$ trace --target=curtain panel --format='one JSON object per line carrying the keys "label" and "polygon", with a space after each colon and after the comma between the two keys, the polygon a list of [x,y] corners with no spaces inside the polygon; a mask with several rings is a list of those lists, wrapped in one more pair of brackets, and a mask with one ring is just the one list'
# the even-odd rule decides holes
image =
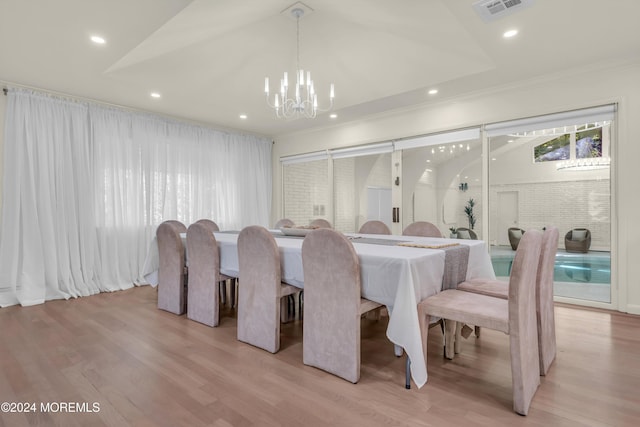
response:
{"label": "curtain panel", "polygon": [[30,90],[10,89],[8,93],[4,140],[4,169],[2,215],[0,226],[0,306],[38,304],[48,300],[83,296],[130,288],[136,283],[150,243],[158,224],[167,219],[176,219],[188,224],[202,218],[214,219],[222,229],[238,229],[251,224],[268,225],[271,199],[271,142],[265,138],[215,130],[144,113],[64,99]]}

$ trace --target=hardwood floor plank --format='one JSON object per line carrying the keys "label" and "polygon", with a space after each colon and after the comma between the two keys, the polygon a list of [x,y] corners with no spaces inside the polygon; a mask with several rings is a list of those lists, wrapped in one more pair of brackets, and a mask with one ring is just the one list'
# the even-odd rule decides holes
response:
{"label": "hardwood floor plank", "polygon": [[542,378],[527,418],[513,413],[508,336],[485,329],[480,340],[472,336],[461,344],[462,352],[451,362],[442,356],[442,334],[434,328],[429,335],[428,358],[429,381],[422,389],[404,390],[404,357],[396,357],[385,333],[388,318],[362,321],[362,365],[360,382],[355,385],[302,363],[302,321],[282,325],[281,350],[275,355],[237,341],[235,311],[223,308],[220,326],[214,329],[156,308],[157,290],[143,287],[66,301],[51,301],[35,307],[9,307],[0,310],[0,400],[18,402],[98,402],[101,412],[70,412],[0,413],[0,426],[222,426],[420,426],[462,425],[467,426],[635,426],[640,416],[638,389],[640,382],[640,317],[565,305],[556,305],[558,355],[548,375]]}

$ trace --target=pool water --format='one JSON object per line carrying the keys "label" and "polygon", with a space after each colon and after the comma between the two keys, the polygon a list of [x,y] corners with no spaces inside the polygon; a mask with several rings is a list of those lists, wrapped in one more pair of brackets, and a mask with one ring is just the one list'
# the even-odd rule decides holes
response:
{"label": "pool water", "polygon": [[[561,282],[591,283],[606,284],[611,284],[611,265],[609,253],[599,252],[598,253],[578,254],[557,252],[554,273],[554,282]],[[510,273],[512,263],[515,252],[512,254],[492,254],[492,262],[495,273],[497,277],[508,277]]]}

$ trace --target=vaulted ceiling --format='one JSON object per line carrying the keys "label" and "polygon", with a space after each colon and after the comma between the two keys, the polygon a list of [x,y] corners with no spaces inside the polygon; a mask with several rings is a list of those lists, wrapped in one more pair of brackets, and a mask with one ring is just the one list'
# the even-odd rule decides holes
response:
{"label": "vaulted ceiling", "polygon": [[[473,0],[303,0],[310,10],[300,21],[300,60],[302,68],[312,71],[321,107],[326,103],[330,83],[335,83],[337,119],[322,114],[316,119],[277,120],[264,98],[264,77],[270,77],[273,92],[284,71],[294,74],[296,54],[296,22],[285,12],[296,0],[0,0],[0,81],[42,89],[224,127],[272,136],[306,128],[331,125],[384,111],[430,102],[439,102],[500,85],[609,62],[640,59],[640,2],[636,0],[535,0],[532,5],[487,23],[472,8]],[[93,34],[106,38],[105,45],[96,45],[89,40]],[[502,38],[503,31],[514,28],[520,32],[511,39]],[[154,91],[162,94],[157,100],[148,96]],[[436,96],[426,93],[431,88],[438,88]]]}

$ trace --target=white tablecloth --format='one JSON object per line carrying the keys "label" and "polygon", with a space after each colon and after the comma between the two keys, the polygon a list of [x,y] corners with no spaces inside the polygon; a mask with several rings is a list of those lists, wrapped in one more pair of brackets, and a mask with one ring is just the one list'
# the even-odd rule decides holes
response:
{"label": "white tablecloth", "polygon": [[[441,290],[444,268],[445,250],[362,243],[355,238],[352,242],[359,257],[361,269],[362,297],[387,305],[390,315],[387,333],[388,339],[405,350],[411,361],[411,375],[418,387],[422,387],[427,381],[427,371],[422,347],[417,310],[417,303]],[[435,245],[453,243],[468,245],[470,249],[467,278],[484,278],[495,279],[488,250],[484,241],[474,240],[427,238],[408,236],[382,235],[361,235],[349,234],[349,236],[359,236],[377,239],[402,240],[428,245]],[[304,284],[301,250],[303,240],[299,238],[275,237],[280,250],[283,282],[302,288]],[[237,234],[216,232],[215,236],[220,249],[220,272],[233,278],[238,276]],[[158,256],[157,243],[153,240],[142,273],[147,282],[155,286],[157,282]]]}

